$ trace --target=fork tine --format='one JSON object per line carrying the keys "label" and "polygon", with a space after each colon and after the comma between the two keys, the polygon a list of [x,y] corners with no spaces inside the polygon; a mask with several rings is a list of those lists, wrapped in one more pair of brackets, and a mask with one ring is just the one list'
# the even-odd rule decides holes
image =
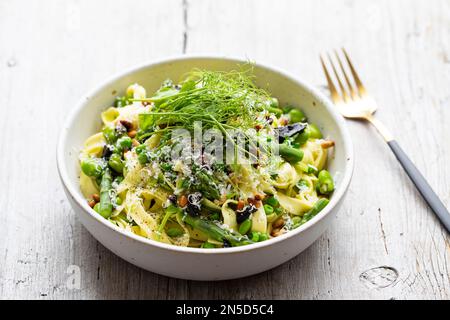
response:
{"label": "fork tine", "polygon": [[332,100],[336,103],[338,103],[342,102],[342,99],[339,94],[331,78],[326,66],[323,58],[321,54],[320,57],[320,58],[322,66],[323,69],[327,80],[328,85],[331,95]]}
{"label": "fork tine", "polygon": [[342,48],[342,50],[344,54],[351,71],[352,74],[358,89],[359,94],[361,97],[367,94],[366,91],[366,90],[355,69],[349,57],[349,56],[344,48]]}
{"label": "fork tine", "polygon": [[342,81],[341,81],[338,73],[332,60],[330,55],[328,54],[327,53],[328,58],[334,73],[336,78],[337,78],[338,83],[341,90],[341,92],[345,102],[348,102],[350,99],[344,86],[343,85]]}
{"label": "fork tine", "polygon": [[355,90],[353,85],[351,83],[346,71],[343,66],[342,62],[336,50],[334,50],[334,52],[342,73],[343,74],[348,88],[349,88],[350,94],[353,100],[359,99],[358,98],[358,96]]}

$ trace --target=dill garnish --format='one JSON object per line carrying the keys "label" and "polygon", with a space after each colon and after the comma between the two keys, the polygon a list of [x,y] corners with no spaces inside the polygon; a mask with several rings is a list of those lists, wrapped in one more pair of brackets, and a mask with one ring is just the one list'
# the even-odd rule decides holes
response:
{"label": "dill garnish", "polygon": [[224,132],[230,129],[246,130],[254,126],[257,112],[263,111],[265,106],[270,102],[270,96],[266,91],[255,86],[250,68],[238,71],[232,71],[228,72],[197,70],[188,73],[180,88],[164,85],[158,90],[154,96],[147,99],[139,100],[153,102],[154,106],[150,112],[140,115],[140,128],[144,131],[151,128],[164,126],[181,127],[190,130],[194,130],[194,122],[201,121],[204,129],[215,127]]}

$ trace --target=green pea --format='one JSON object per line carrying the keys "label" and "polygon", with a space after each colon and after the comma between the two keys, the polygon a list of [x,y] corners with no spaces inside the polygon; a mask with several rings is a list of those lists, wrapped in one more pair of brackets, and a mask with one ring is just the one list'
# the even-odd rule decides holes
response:
{"label": "green pea", "polygon": [[279,153],[287,162],[291,163],[295,163],[300,162],[303,158],[304,154],[302,150],[297,149],[286,145],[287,144],[280,144],[279,147]]}
{"label": "green pea", "polygon": [[132,140],[130,137],[126,136],[122,136],[122,137],[118,139],[116,145],[116,149],[121,152],[122,151],[126,150],[131,149],[132,145]]}
{"label": "green pea", "polygon": [[254,242],[258,242],[260,237],[260,233],[258,232],[252,232],[250,235],[250,239]]}
{"label": "green pea", "polygon": [[106,140],[109,144],[112,144],[116,142],[118,138],[118,137],[117,133],[113,127],[105,126],[102,131],[103,134]]}
{"label": "green pea", "polygon": [[325,170],[321,170],[318,176],[319,181],[322,180],[328,179],[332,179],[332,177],[329,171],[328,171],[324,169]]}
{"label": "green pea", "polygon": [[90,177],[94,177],[98,178],[102,175],[104,167],[103,162],[99,159],[93,158],[89,158],[84,160],[81,162],[81,168],[84,174],[85,174]]}
{"label": "green pea", "polygon": [[323,137],[321,132],[317,125],[313,124],[308,124],[307,130],[309,131],[310,135],[311,138],[322,139],[322,137]]}
{"label": "green pea", "polygon": [[123,173],[124,164],[119,154],[112,154],[108,162],[108,164],[112,169],[118,173]]}
{"label": "green pea", "polygon": [[318,176],[318,181],[317,188],[319,192],[323,194],[327,194],[331,193],[334,189],[334,182],[332,177],[330,173],[326,170],[321,170]]}
{"label": "green pea", "polygon": [[201,246],[203,248],[215,248],[217,247],[213,244],[208,242],[204,242]]}
{"label": "green pea", "polygon": [[143,152],[138,155],[138,159],[139,163],[143,165],[149,162],[150,159],[149,158],[147,153],[145,152]]}
{"label": "green pea", "polygon": [[138,155],[142,153],[146,148],[146,145],[144,144],[142,144],[138,146],[135,148],[136,155],[137,153]]}
{"label": "green pea", "polygon": [[116,203],[117,205],[121,205],[123,202],[123,200],[119,197],[116,198]]}
{"label": "green pea", "polygon": [[305,122],[306,120],[306,118],[303,112],[297,109],[291,109],[288,114],[290,117],[290,122],[292,123]]}
{"label": "green pea", "polygon": [[279,214],[283,213],[283,209],[280,207],[276,207],[278,208],[274,208],[274,213],[276,213],[277,215],[281,215]]}
{"label": "green pea", "polygon": [[259,236],[259,242],[264,241],[269,239],[269,238],[268,234],[264,233],[261,233]]}
{"label": "green pea", "polygon": [[268,204],[264,204],[264,210],[267,216],[268,215],[269,215],[273,213],[274,211],[273,207],[272,206]]}
{"label": "green pea", "polygon": [[296,216],[292,218],[292,226],[294,229],[298,227],[298,225],[299,227],[302,219],[302,218],[298,216]]}
{"label": "green pea", "polygon": [[273,196],[270,197],[266,199],[268,200],[264,201],[269,205],[273,207],[277,207],[279,205],[279,201]]}
{"label": "green pea", "polygon": [[174,237],[178,237],[184,234],[184,231],[178,228],[169,228],[166,233],[167,233],[168,236],[173,238]]}
{"label": "green pea", "polygon": [[246,219],[240,224],[239,229],[239,233],[243,235],[247,234],[250,230],[252,225],[252,220],[248,219]]}
{"label": "green pea", "polygon": [[98,213],[99,213],[99,209],[100,203],[96,203],[94,207],[92,208]]}

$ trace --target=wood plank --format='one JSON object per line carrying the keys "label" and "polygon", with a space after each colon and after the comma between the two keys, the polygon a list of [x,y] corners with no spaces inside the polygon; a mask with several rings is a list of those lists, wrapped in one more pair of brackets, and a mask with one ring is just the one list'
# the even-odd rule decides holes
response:
{"label": "wood plank", "polygon": [[[56,172],[55,155],[56,142],[60,127],[68,112],[82,95],[100,82],[125,68],[181,51],[183,26],[181,1],[172,0],[170,4],[166,1],[94,1],[2,1],[0,12],[0,90],[5,93],[0,99],[3,116],[0,121],[4,131],[0,144],[2,149],[0,167],[3,173],[0,177],[2,213],[0,217],[0,297],[17,298],[138,298],[141,292],[152,291],[156,297],[169,280],[151,274],[142,285],[143,271],[123,261],[99,245],[80,224],[70,207],[64,194]],[[66,285],[69,274],[65,273],[70,265],[78,265],[81,269],[81,290],[69,290]],[[16,64],[12,66],[7,63],[14,60]]]}
{"label": "wood plank", "polygon": [[[445,178],[450,176],[450,149],[445,138],[449,137],[450,101],[448,86],[450,75],[450,3],[444,0],[401,0],[397,1],[339,0],[274,1],[264,0],[231,1],[185,0],[132,1],[11,1],[0,1],[0,86],[0,107],[4,115],[0,120],[3,133],[0,143],[0,205],[3,209],[0,219],[0,298],[59,299],[63,298],[202,299],[268,299],[272,298],[301,299],[373,298],[386,299],[450,299],[450,239],[421,199],[388,149],[372,128],[362,123],[349,122],[357,155],[353,181],[342,209],[329,230],[307,250],[291,261],[273,270],[244,279],[214,283],[177,280],[146,272],[125,262],[98,244],[81,225],[70,208],[57,177],[54,154],[58,130],[68,111],[82,94],[113,74],[143,61],[180,53],[211,53],[243,57],[281,67],[324,89],[325,82],[318,61],[319,52],[345,46],[351,55],[363,79],[380,104],[377,116],[391,128],[402,145],[446,204],[450,207],[450,183]],[[80,266],[82,288],[72,291],[67,285],[70,265]]]}
{"label": "wood plank", "polygon": [[[325,83],[318,61],[318,53],[345,46],[351,54],[371,92],[376,96],[381,107],[377,115],[388,125],[446,203],[450,204],[448,182],[443,179],[450,169],[444,162],[450,155],[441,140],[448,130],[443,124],[444,119],[448,119],[448,97],[449,63],[445,62],[449,49],[449,21],[444,18],[449,11],[448,1],[432,1],[427,4],[417,1],[378,1],[296,1],[230,1],[224,2],[190,1],[188,20],[189,33],[187,52],[218,52],[271,63],[284,68],[311,82],[323,87]],[[412,298],[416,297],[445,298],[449,296],[449,264],[448,237],[424,204],[389,150],[372,129],[361,123],[349,123],[353,134],[357,160],[353,182],[344,206],[331,229],[308,250],[290,262],[266,274],[229,284],[214,286],[211,295],[246,297],[257,292],[256,297],[299,298]],[[398,272],[398,279],[390,287],[378,288],[387,284],[380,277],[396,278],[393,270],[381,266],[389,266]],[[261,289],[262,282],[274,287]]]}

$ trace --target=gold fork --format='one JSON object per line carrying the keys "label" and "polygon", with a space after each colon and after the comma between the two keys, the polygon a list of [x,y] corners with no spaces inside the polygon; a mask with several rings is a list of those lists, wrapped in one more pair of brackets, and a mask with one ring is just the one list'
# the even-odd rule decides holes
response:
{"label": "gold fork", "polygon": [[353,84],[337,51],[335,51],[335,59],[342,75],[340,75],[333,60],[329,54],[327,54],[328,61],[339,86],[339,92],[334,84],[322,55],[320,57],[321,62],[328,84],[332,100],[339,111],[345,118],[364,120],[368,121],[374,126],[384,139],[426,202],[437,216],[448,232],[450,232],[450,214],[436,194],[425,179],[396,141],[388,129],[377,119],[373,115],[377,109],[377,105],[375,101],[368,93],[356,71],[345,49],[341,49],[353,80]]}

